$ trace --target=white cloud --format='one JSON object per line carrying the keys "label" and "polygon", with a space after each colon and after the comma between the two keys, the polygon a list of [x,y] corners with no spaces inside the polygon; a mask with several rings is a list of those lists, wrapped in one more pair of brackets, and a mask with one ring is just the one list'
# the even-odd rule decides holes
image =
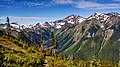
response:
{"label": "white cloud", "polygon": [[[77,8],[88,9],[88,8],[91,9],[109,9],[120,8],[120,4],[116,3],[112,3],[102,4],[94,2],[87,1],[83,0],[75,0],[77,1],[73,0],[53,0],[55,3],[59,5],[60,4],[65,5],[63,4],[68,4],[75,5],[73,6]],[[120,0],[116,0],[116,1],[120,1]]]}
{"label": "white cloud", "polygon": [[53,2],[55,2],[57,4],[71,4],[75,3],[71,0],[53,0]]}
{"label": "white cloud", "polygon": [[91,9],[111,9],[120,8],[120,3],[117,3],[115,2],[120,2],[120,0],[112,0],[112,1],[116,3],[105,3],[107,4],[105,4],[97,3],[97,0],[93,1],[89,1],[89,0],[88,1],[84,0],[51,0],[49,3],[47,0],[45,1],[34,0],[32,1],[24,1],[16,2],[13,0],[1,0],[0,3],[0,7],[17,7],[18,8],[26,6],[27,7],[44,7],[48,6],[61,5],[67,5],[68,4],[74,6],[75,8],[88,9],[88,8]]}
{"label": "white cloud", "polygon": [[101,4],[87,1],[82,1],[78,3],[76,3],[75,7],[79,8],[88,9],[88,8],[93,9],[109,9],[120,8],[120,4],[113,3],[105,4]]}
{"label": "white cloud", "polygon": [[39,6],[37,7],[46,6],[49,5],[45,2],[36,2],[28,1],[25,1],[21,2],[22,6],[34,7]]}
{"label": "white cloud", "polygon": [[86,8],[84,9],[89,8],[95,8],[95,9],[99,7],[100,5],[101,7],[101,4],[90,2],[86,1],[82,1],[77,3],[76,3],[75,7],[78,8]]}
{"label": "white cloud", "polygon": [[[16,16],[9,16],[10,21],[13,22],[17,22],[23,20],[30,20],[28,21],[33,20],[37,20],[37,21],[49,19],[45,17],[28,17]],[[8,16],[0,16],[0,21],[5,21],[7,17]]]}
{"label": "white cloud", "polygon": [[120,1],[120,0],[112,0],[118,2]]}

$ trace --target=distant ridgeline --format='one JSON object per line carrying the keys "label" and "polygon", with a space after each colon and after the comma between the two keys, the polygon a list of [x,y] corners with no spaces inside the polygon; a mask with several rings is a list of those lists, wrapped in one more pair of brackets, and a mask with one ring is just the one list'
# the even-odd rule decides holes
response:
{"label": "distant ridgeline", "polygon": [[[15,37],[21,40],[21,42],[27,43],[29,47],[32,44],[37,45],[35,46],[41,45],[41,35],[43,40],[42,44],[44,44],[44,47],[47,48],[51,47],[51,43],[53,43],[53,40],[56,45],[56,51],[55,49],[56,54],[65,55],[66,58],[69,59],[73,53],[75,57],[74,59],[77,60],[83,60],[88,61],[94,59],[101,61],[108,61],[115,62],[119,62],[120,54],[120,14],[112,12],[113,13],[106,13],[108,14],[100,13],[96,12],[89,17],[88,18],[84,18],[80,16],[76,15],[71,15],[61,20],[59,20],[52,22],[39,23],[34,25],[20,25],[16,23],[14,23],[0,24],[0,29],[6,33],[4,34],[7,34]],[[55,36],[53,37],[51,36],[51,32],[54,32]]]}

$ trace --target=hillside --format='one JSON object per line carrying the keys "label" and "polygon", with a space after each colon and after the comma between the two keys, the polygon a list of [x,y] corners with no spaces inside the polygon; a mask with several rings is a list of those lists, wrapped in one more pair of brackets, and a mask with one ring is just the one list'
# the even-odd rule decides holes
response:
{"label": "hillside", "polygon": [[11,67],[16,66],[14,67],[18,66],[22,66],[26,67],[31,66],[40,66],[38,67],[42,66],[42,65],[44,61],[44,53],[40,52],[34,45],[32,47],[32,44],[29,48],[27,44],[26,46],[26,44],[19,41],[18,42],[18,38],[17,40],[16,38],[12,36],[4,35],[1,34],[0,41],[0,66],[7,66]]}
{"label": "hillside", "polygon": [[[51,50],[47,50],[43,52],[43,51],[40,50],[41,47],[40,46],[36,46],[32,44],[30,44],[30,46],[27,44],[23,42],[21,42],[21,39],[13,37],[13,36],[5,34],[4,32],[0,30],[0,66],[3,67],[49,67],[47,66],[51,67],[55,66],[56,67],[67,67],[68,63],[67,65],[67,61],[64,57],[64,56],[57,55],[53,55],[51,54]],[[47,49],[46,47],[45,49]]]}
{"label": "hillside", "polygon": [[91,60],[94,55],[98,60],[100,60],[107,61],[105,60],[117,62],[119,61],[118,57],[119,59],[119,54],[120,44],[119,40],[120,34],[119,36],[120,32],[120,17],[117,15],[115,15],[111,13],[105,14],[99,13],[95,13],[93,14],[84,21],[81,23],[79,23],[75,25],[70,27],[71,26],[69,26],[65,28],[63,28],[56,33],[57,37],[58,51],[59,49],[58,53],[63,54],[65,54],[69,59],[69,55],[72,53],[76,53],[75,54],[79,59],[86,60]]}
{"label": "hillside", "polygon": [[[96,64],[99,60],[99,63],[105,65],[103,64],[110,65],[108,64],[114,65],[114,62],[116,66],[119,61],[120,53],[120,14],[116,13],[100,13],[96,12],[87,18],[84,18],[78,15],[71,15],[63,19],[52,22],[39,23],[32,25],[20,25],[16,23],[11,23],[9,24],[10,26],[7,24],[0,24],[0,30],[2,31],[0,39],[1,55],[2,59],[1,62],[5,61],[6,62],[0,64],[8,65],[13,63],[13,65],[17,63],[19,66],[19,64],[22,65],[27,64],[23,62],[27,62],[28,64],[26,65],[30,66],[28,65],[35,66],[33,65],[40,66],[44,64],[42,63],[46,61],[45,60],[49,61],[47,64],[52,67],[52,66],[59,64],[59,61],[61,61],[60,65],[61,64],[64,62],[66,67],[66,65],[69,65],[69,60],[70,62],[70,65],[74,65],[74,64],[71,64],[71,61],[73,63],[73,59],[71,60],[71,56],[74,55],[74,60],[77,66],[78,65],[79,67],[79,63],[82,63],[86,65],[88,64],[88,67],[89,67],[92,61],[96,62],[94,63]],[[46,57],[46,60],[44,57],[45,54],[50,54],[51,49],[54,50],[55,56],[53,56],[54,54]],[[43,48],[44,46],[44,48],[42,52],[38,49]],[[51,32],[54,32],[54,36],[50,36],[52,35]],[[8,60],[8,62],[4,60],[7,58]],[[9,56],[14,57],[9,59]],[[16,60],[14,63],[13,59],[17,59]],[[28,59],[27,61],[25,60],[24,59],[24,58]],[[33,61],[30,60],[33,59]],[[43,52],[44,51],[45,49],[45,52]],[[65,57],[60,57],[63,56]],[[20,62],[22,61],[23,63]],[[8,34],[9,32],[9,36]],[[42,36],[42,40],[41,38]],[[55,51],[54,49],[55,47]]]}
{"label": "hillside", "polygon": [[[111,66],[112,67],[117,67],[118,65],[117,63],[106,61],[97,61],[96,59],[90,60],[92,61],[87,61],[81,60],[81,61],[69,59],[70,60],[66,60],[65,56],[63,55],[58,55],[60,54],[54,55],[50,55],[48,56],[44,55],[49,53],[49,50],[45,52],[42,52],[38,50],[38,47],[37,47],[33,45],[32,45],[28,47],[28,45],[19,41],[19,40],[12,36],[3,34],[3,32],[2,34],[0,30],[0,37],[1,35],[0,40],[0,66],[3,67],[92,67],[90,66],[94,67],[93,66],[107,67]],[[73,56],[74,58],[74,55]]]}

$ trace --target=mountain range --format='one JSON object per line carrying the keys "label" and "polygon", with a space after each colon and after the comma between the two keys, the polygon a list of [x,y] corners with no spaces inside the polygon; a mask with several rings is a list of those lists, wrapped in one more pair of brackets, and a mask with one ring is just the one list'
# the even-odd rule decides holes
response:
{"label": "mountain range", "polygon": [[[34,44],[36,46],[40,44],[40,35],[42,34],[43,39],[45,48],[50,47],[51,37],[51,32],[54,32],[55,34],[56,41],[57,47],[56,53],[59,54],[63,54],[69,59],[71,54],[75,54],[75,58],[79,60],[90,60],[94,58],[98,60],[105,61],[109,61],[118,62],[120,57],[119,55],[120,51],[120,14],[115,12],[107,13],[102,13],[96,12],[87,18],[82,17],[78,15],[71,15],[63,19],[52,22],[39,23],[31,25],[22,25],[15,23],[10,23],[10,31],[9,29],[10,35],[11,35],[17,38],[19,37],[22,41],[28,43],[28,45]],[[7,23],[5,24],[0,24],[0,30],[3,30],[6,34],[8,24]]]}

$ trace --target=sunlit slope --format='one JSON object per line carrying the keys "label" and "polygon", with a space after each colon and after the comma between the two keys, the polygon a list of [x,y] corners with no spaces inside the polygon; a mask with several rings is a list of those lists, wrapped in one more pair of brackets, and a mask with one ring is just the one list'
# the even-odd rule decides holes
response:
{"label": "sunlit slope", "polygon": [[44,54],[37,50],[38,49],[34,46],[31,46],[29,47],[25,44],[19,41],[17,41],[19,40],[11,36],[4,35],[0,37],[0,65],[5,66],[26,66],[24,67],[29,66],[42,66],[44,59]]}

